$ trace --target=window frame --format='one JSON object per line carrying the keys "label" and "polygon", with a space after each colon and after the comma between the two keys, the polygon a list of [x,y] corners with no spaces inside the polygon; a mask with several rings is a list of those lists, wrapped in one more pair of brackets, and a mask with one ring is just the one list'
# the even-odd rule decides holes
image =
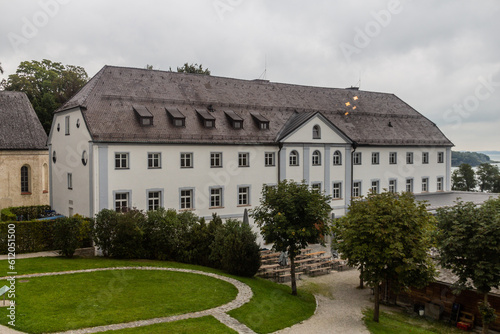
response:
{"label": "window frame", "polygon": [[29,165],[23,165],[20,170],[21,192],[21,194],[31,194],[31,173],[30,169],[31,169]]}
{"label": "window frame", "polygon": [[[238,189],[238,197],[237,199],[238,207],[245,206],[250,206],[250,185],[239,185],[237,189]],[[246,198],[246,201],[242,201],[243,198]]]}
{"label": "window frame", "polygon": [[[394,193],[398,192],[397,191],[397,179],[389,179],[388,187],[388,191]],[[391,187],[393,188],[391,191]]]}
{"label": "window frame", "polygon": [[396,164],[397,164],[397,152],[389,152],[389,164],[393,165]]}
{"label": "window frame", "polygon": [[67,186],[69,190],[72,190],[73,188],[72,175],[73,174],[68,172],[67,175]]}
{"label": "window frame", "polygon": [[[333,182],[332,187],[332,199],[337,200],[339,200],[343,198],[342,195],[342,182]],[[335,193],[337,192],[338,194]]]}
{"label": "window frame", "polygon": [[250,153],[248,152],[238,152],[238,167],[250,167]]}
{"label": "window frame", "polygon": [[436,180],[436,191],[444,191],[444,177],[440,176],[438,176]]}
{"label": "window frame", "polygon": [[340,150],[336,150],[333,154],[333,165],[336,166],[341,166],[342,164],[342,152],[341,154]]}
{"label": "window frame", "polygon": [[[181,169],[192,168],[194,167],[194,156],[193,152],[181,152],[180,155],[180,167]],[[189,162],[189,164],[186,163]]]}
{"label": "window frame", "polygon": [[380,153],[378,152],[372,152],[371,163],[373,165],[379,165],[380,163]]}
{"label": "window frame", "polygon": [[210,168],[222,168],[223,166],[223,153],[221,152],[210,152]]}
{"label": "window frame", "polygon": [[[160,169],[162,168],[161,157],[161,152],[149,152],[147,153],[148,159],[148,169]],[[155,163],[156,160],[157,166]]]}
{"label": "window frame", "polygon": [[362,163],[362,152],[353,152],[353,165],[361,165]]}
{"label": "window frame", "polygon": [[319,150],[315,150],[312,154],[312,166],[321,166],[322,162],[321,156],[321,152]]}
{"label": "window frame", "polygon": [[352,193],[352,197],[357,198],[357,197],[361,197],[361,188],[362,184],[361,181],[355,181],[353,182]]}
{"label": "window frame", "polygon": [[[222,208],[224,207],[223,200],[223,187],[219,186],[212,186],[214,187],[209,187],[209,193],[210,199],[209,208],[213,209],[214,208]],[[217,192],[219,193],[214,193]]]}
{"label": "window frame", "polygon": [[429,164],[429,152],[422,152],[422,164]]}
{"label": "window frame", "polygon": [[413,152],[406,152],[406,164],[413,164],[414,162],[414,156]]}
{"label": "window frame", "polygon": [[437,152],[437,163],[444,163],[444,152],[440,151],[441,152]]}
{"label": "window frame", "polygon": [[[379,193],[380,189],[380,181],[378,180],[371,180],[371,186],[370,188],[372,193],[377,194]],[[374,189],[375,188],[375,191],[373,191]],[[375,186],[374,185],[375,183]]]}
{"label": "window frame", "polygon": [[[179,206],[180,210],[193,210],[195,207],[194,198],[194,188],[180,188],[179,191]],[[186,206],[186,200],[189,200],[189,206]],[[185,194],[182,193],[185,192]]]}
{"label": "window frame", "polygon": [[65,116],[65,134],[66,136],[70,135],[70,115],[66,115],[68,116]]}
{"label": "window frame", "polygon": [[311,182],[311,188],[312,190],[316,190],[320,192],[322,191],[322,182]]}
{"label": "window frame", "polygon": [[[155,190],[157,189],[153,190],[148,190],[147,193],[147,199],[148,211],[157,210],[162,207],[162,199],[163,195],[161,190]],[[156,193],[158,194],[158,197],[151,197],[151,194],[153,194]],[[153,204],[151,204],[151,201],[153,201]],[[155,204],[155,201],[157,201],[157,204]]]}
{"label": "window frame", "polygon": [[265,167],[272,167],[276,165],[276,156],[275,152],[265,152]]}
{"label": "window frame", "polygon": [[[115,170],[121,170],[130,169],[129,156],[129,152],[115,152]],[[119,166],[117,166],[117,162],[119,161]],[[123,162],[125,162],[125,166],[123,166]]]}
{"label": "window frame", "polygon": [[429,192],[429,177],[422,177],[422,183],[421,192]]}
{"label": "window frame", "polygon": [[414,183],[413,178],[407,178],[405,184],[405,188],[406,192],[410,192],[413,193],[414,191]]}
{"label": "window frame", "polygon": [[[299,154],[297,150],[292,150],[289,155],[289,166],[294,166],[292,167],[299,166]],[[294,161],[291,160],[294,159]]]}
{"label": "window frame", "polygon": [[[114,208],[116,212],[126,212],[130,207],[130,198],[131,196],[129,191],[117,191],[113,193],[114,203]],[[124,195],[125,195],[125,198],[121,198],[119,199],[116,197]],[[126,202],[126,206],[122,206],[124,202]],[[122,203],[118,205],[117,206],[118,202]]]}
{"label": "window frame", "polygon": [[313,127],[312,134],[312,138],[315,139],[321,139],[321,127],[318,125],[314,125]]}

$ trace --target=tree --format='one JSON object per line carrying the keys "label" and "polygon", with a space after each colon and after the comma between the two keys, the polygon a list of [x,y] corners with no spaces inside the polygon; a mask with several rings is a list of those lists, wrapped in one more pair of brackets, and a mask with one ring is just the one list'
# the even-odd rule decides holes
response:
{"label": "tree", "polygon": [[481,163],[477,169],[476,174],[480,189],[480,192],[491,191],[495,188],[495,184],[500,176],[500,172],[498,166],[487,163]]}
{"label": "tree", "polygon": [[343,259],[347,259],[349,266],[363,266],[362,279],[374,288],[375,297],[373,318],[374,322],[379,322],[379,285],[383,282],[390,283],[391,289],[396,292],[411,286],[418,287],[425,286],[433,279],[435,272],[433,263],[428,254],[431,244],[431,237],[435,219],[427,212],[425,204],[416,202],[411,193],[399,193],[386,192],[379,194],[372,193],[365,198],[351,202],[348,213],[335,221],[333,229],[333,240]]}
{"label": "tree", "polygon": [[472,191],[475,189],[477,182],[474,175],[474,171],[470,165],[463,163],[452,173],[452,190],[467,191]]}
{"label": "tree", "polygon": [[300,184],[283,180],[276,187],[264,186],[259,206],[252,210],[251,215],[256,221],[266,242],[273,243],[273,249],[282,252],[288,252],[291,268],[291,275],[292,295],[297,295],[294,258],[310,243],[324,243],[322,236],[329,231],[329,216],[332,209],[329,204],[332,198],[318,191],[309,189],[308,185],[304,183]]}
{"label": "tree", "polygon": [[0,74],[3,74],[4,72],[2,66],[1,65],[1,61],[0,64]]}
{"label": "tree", "polygon": [[78,91],[89,80],[86,72],[82,67],[70,65],[65,66],[59,63],[45,59],[41,61],[25,61],[21,62],[15,74],[9,75],[8,79],[3,85],[5,90],[14,91],[21,91],[26,93],[39,119],[47,133],[50,131],[54,111],[58,108]]}
{"label": "tree", "polygon": [[489,322],[494,321],[488,302],[488,294],[492,287],[498,288],[500,284],[500,198],[487,200],[480,208],[471,202],[458,201],[455,206],[437,210],[438,226],[436,237],[438,247],[440,252],[439,263],[443,268],[450,269],[459,279],[454,285],[456,291],[475,287],[478,293],[483,295],[484,301],[480,307],[480,311],[483,317],[483,333],[487,333]]}
{"label": "tree", "polygon": [[211,74],[210,70],[206,69],[203,69],[201,63],[199,66],[197,63],[193,64],[184,63],[183,67],[177,67],[177,72],[190,73],[198,74],[209,75]]}

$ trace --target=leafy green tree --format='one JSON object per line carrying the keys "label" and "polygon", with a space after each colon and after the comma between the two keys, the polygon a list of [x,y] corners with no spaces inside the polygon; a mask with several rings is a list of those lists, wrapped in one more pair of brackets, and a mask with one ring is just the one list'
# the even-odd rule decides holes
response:
{"label": "leafy green tree", "polygon": [[474,171],[470,165],[463,163],[452,173],[452,190],[465,191],[473,191],[477,184],[477,180],[475,179],[475,175]]}
{"label": "leafy green tree", "polygon": [[200,64],[201,65],[196,64],[198,63],[192,64],[185,63],[182,67],[177,67],[177,72],[190,73],[198,74],[209,75],[211,74],[210,70],[206,69],[203,69],[202,65]]}
{"label": "leafy green tree", "polygon": [[366,198],[351,202],[347,215],[336,220],[333,229],[333,240],[343,259],[347,259],[349,266],[363,266],[362,279],[374,288],[375,297],[373,318],[374,322],[379,322],[379,285],[383,282],[389,282],[392,289],[396,291],[412,286],[417,287],[425,286],[433,279],[435,272],[434,265],[427,252],[431,247],[431,237],[434,226],[434,218],[427,212],[425,204],[417,203],[411,193],[399,193],[386,192],[379,194],[372,193]]}
{"label": "leafy green tree", "polygon": [[9,75],[8,79],[3,85],[5,90],[14,91],[21,91],[26,93],[39,119],[47,133],[50,131],[54,111],[58,108],[78,91],[89,80],[86,72],[82,67],[69,65],[65,66],[59,63],[45,59],[41,61],[25,61],[21,62],[15,74]]}
{"label": "leafy green tree", "polygon": [[481,163],[477,169],[476,174],[480,189],[481,192],[493,191],[495,187],[495,183],[496,183],[500,176],[500,172],[498,166],[487,163]]}
{"label": "leafy green tree", "polygon": [[484,301],[480,307],[480,311],[483,317],[483,333],[488,333],[488,323],[494,320],[488,302],[488,294],[492,288],[499,288],[500,284],[500,198],[487,200],[480,208],[471,202],[457,202],[455,206],[437,210],[438,228],[436,236],[437,244],[440,251],[439,263],[443,268],[450,269],[459,279],[454,285],[455,290],[459,291],[466,289],[475,288],[479,294],[484,295]]}
{"label": "leafy green tree", "polygon": [[331,197],[310,189],[306,183],[301,184],[284,180],[274,187],[264,186],[259,206],[252,210],[251,215],[256,221],[266,242],[273,243],[273,249],[282,252],[287,252],[290,258],[292,295],[297,295],[295,275],[295,257],[310,243],[324,243],[322,238],[329,230],[329,216],[332,209],[329,204]]}

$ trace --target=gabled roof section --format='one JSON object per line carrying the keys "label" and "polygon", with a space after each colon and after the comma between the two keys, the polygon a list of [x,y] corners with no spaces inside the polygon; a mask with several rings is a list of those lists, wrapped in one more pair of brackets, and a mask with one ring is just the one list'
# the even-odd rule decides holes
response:
{"label": "gabled roof section", "polygon": [[227,109],[228,110],[224,110],[224,112],[228,118],[229,117],[232,121],[243,121],[243,118],[235,113],[233,110]]}
{"label": "gabled roof section", "polygon": [[26,94],[22,92],[0,91],[0,150],[46,150],[47,136]]}
{"label": "gabled roof section", "polygon": [[[162,143],[267,144],[276,145],[276,139],[295,125],[287,123],[292,120],[298,124],[302,118],[307,119],[307,115],[318,112],[342,133],[360,145],[395,146],[402,145],[449,146],[453,145],[432,122],[392,94],[345,89],[314,87],[268,82],[262,82],[176,72],[105,66],[72,98],[61,107],[59,111],[75,107],[80,107],[93,139],[98,142],[139,142]],[[154,117],[155,126],[141,127],[130,111],[133,105],[144,105]],[[185,116],[185,126],[175,127],[165,113],[165,107],[173,118],[176,109]],[[243,119],[244,124],[257,124],[237,129],[233,127],[231,118],[226,113],[229,109]],[[201,113],[207,121],[217,122],[217,131],[210,131],[200,119]],[[263,129],[258,124],[268,124]],[[297,114],[307,114],[302,116],[291,117]]]}
{"label": "gabled roof section", "polygon": [[180,112],[178,108],[172,107],[167,107],[165,108],[167,112],[171,118],[184,119],[185,119],[185,115]]}
{"label": "gabled roof section", "polygon": [[317,117],[339,136],[346,142],[350,143],[354,142],[349,137],[333,124],[330,120],[325,117],[319,112],[306,112],[302,113],[296,113],[292,115],[281,131],[278,135],[276,141],[281,142],[283,141],[297,131],[311,120]]}

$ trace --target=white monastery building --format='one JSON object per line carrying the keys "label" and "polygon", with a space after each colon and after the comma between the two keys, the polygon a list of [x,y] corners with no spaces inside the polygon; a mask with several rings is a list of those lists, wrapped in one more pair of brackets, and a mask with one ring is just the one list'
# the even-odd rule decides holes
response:
{"label": "white monastery building", "polygon": [[435,124],[393,94],[361,91],[356,88],[343,89],[311,87],[258,80],[251,81],[194,74],[105,66],[72,98],[56,111],[49,138],[51,186],[50,201],[53,209],[64,215],[80,214],[91,217],[104,208],[118,210],[134,207],[145,211],[161,207],[195,211],[198,216],[209,217],[215,212],[223,218],[242,218],[245,207],[249,209],[259,204],[262,187],[286,179],[305,182],[333,197],[331,206],[336,217],[344,215],[351,198],[386,189],[397,192],[406,191],[422,194],[450,191],[451,143]]}

